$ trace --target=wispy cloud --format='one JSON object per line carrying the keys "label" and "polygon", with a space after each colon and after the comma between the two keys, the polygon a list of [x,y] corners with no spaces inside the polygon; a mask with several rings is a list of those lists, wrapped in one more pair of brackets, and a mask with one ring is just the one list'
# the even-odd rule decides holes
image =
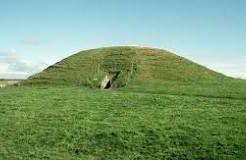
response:
{"label": "wispy cloud", "polygon": [[16,60],[21,58],[20,55],[18,55],[14,49],[9,50],[11,51],[0,51],[0,63],[10,63],[14,61],[16,61]]}
{"label": "wispy cloud", "polygon": [[22,40],[21,39],[21,43],[25,45],[38,46],[42,45],[44,43],[40,40],[35,38],[27,38]]}
{"label": "wispy cloud", "polygon": [[41,61],[37,62],[33,62],[29,61],[13,50],[9,51],[0,51],[0,78],[26,78],[31,75],[35,73],[39,72],[49,65],[48,64],[44,62]]}

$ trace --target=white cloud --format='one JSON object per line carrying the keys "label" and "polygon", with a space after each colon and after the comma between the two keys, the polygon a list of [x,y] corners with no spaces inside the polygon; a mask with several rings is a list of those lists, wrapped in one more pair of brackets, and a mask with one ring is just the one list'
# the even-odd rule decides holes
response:
{"label": "white cloud", "polygon": [[24,79],[28,77],[29,75],[25,73],[15,72],[5,72],[1,74],[0,73],[0,78],[7,79]]}
{"label": "white cloud", "polygon": [[0,73],[6,72],[8,70],[8,66],[10,66],[6,63],[0,63]]}
{"label": "white cloud", "polygon": [[246,79],[246,63],[243,63],[242,60],[239,64],[239,62],[235,63],[216,63],[209,65],[208,64],[208,68],[210,68],[226,75],[229,76],[237,78],[241,78]]}
{"label": "white cloud", "polygon": [[8,51],[10,52],[3,51],[1,52],[0,50],[0,78],[26,78],[31,75],[38,72],[42,71],[44,68],[48,66],[48,64],[40,61],[38,62],[32,62],[22,57],[14,51]]}

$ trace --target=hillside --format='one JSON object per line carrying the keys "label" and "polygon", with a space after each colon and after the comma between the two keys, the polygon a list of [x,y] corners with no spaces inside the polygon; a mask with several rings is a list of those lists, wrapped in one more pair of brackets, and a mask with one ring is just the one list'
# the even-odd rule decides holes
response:
{"label": "hillside", "polygon": [[82,51],[67,58],[49,67],[42,72],[28,78],[23,84],[39,85],[48,84],[57,85],[82,86],[110,88],[113,87],[134,86],[159,85],[170,82],[186,82],[217,81],[223,79],[229,79],[221,74],[217,73],[202,66],[168,51],[158,49],[135,47],[109,47],[107,48],[102,48]]}

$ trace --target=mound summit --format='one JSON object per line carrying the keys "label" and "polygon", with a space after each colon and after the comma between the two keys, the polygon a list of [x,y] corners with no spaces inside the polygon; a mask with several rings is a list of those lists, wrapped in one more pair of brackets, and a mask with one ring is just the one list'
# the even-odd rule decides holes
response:
{"label": "mound summit", "polygon": [[24,83],[28,85],[61,85],[82,86],[96,88],[113,88],[123,87],[129,85],[161,85],[167,82],[183,82],[190,81],[188,82],[205,81],[212,81],[226,78],[225,76],[177,55],[165,50],[140,47],[111,47],[94,49],[82,51],[64,59],[61,61],[47,68],[42,72],[28,78]]}

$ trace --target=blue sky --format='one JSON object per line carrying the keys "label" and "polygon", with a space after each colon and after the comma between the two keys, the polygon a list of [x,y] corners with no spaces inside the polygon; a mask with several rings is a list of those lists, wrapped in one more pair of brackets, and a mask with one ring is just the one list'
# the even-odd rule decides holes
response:
{"label": "blue sky", "polygon": [[47,66],[56,62],[78,51],[91,48],[120,45],[134,45],[167,49],[210,68],[228,75],[236,77],[246,78],[246,0],[39,0],[0,0],[0,78],[24,78],[34,73],[38,72]]}

